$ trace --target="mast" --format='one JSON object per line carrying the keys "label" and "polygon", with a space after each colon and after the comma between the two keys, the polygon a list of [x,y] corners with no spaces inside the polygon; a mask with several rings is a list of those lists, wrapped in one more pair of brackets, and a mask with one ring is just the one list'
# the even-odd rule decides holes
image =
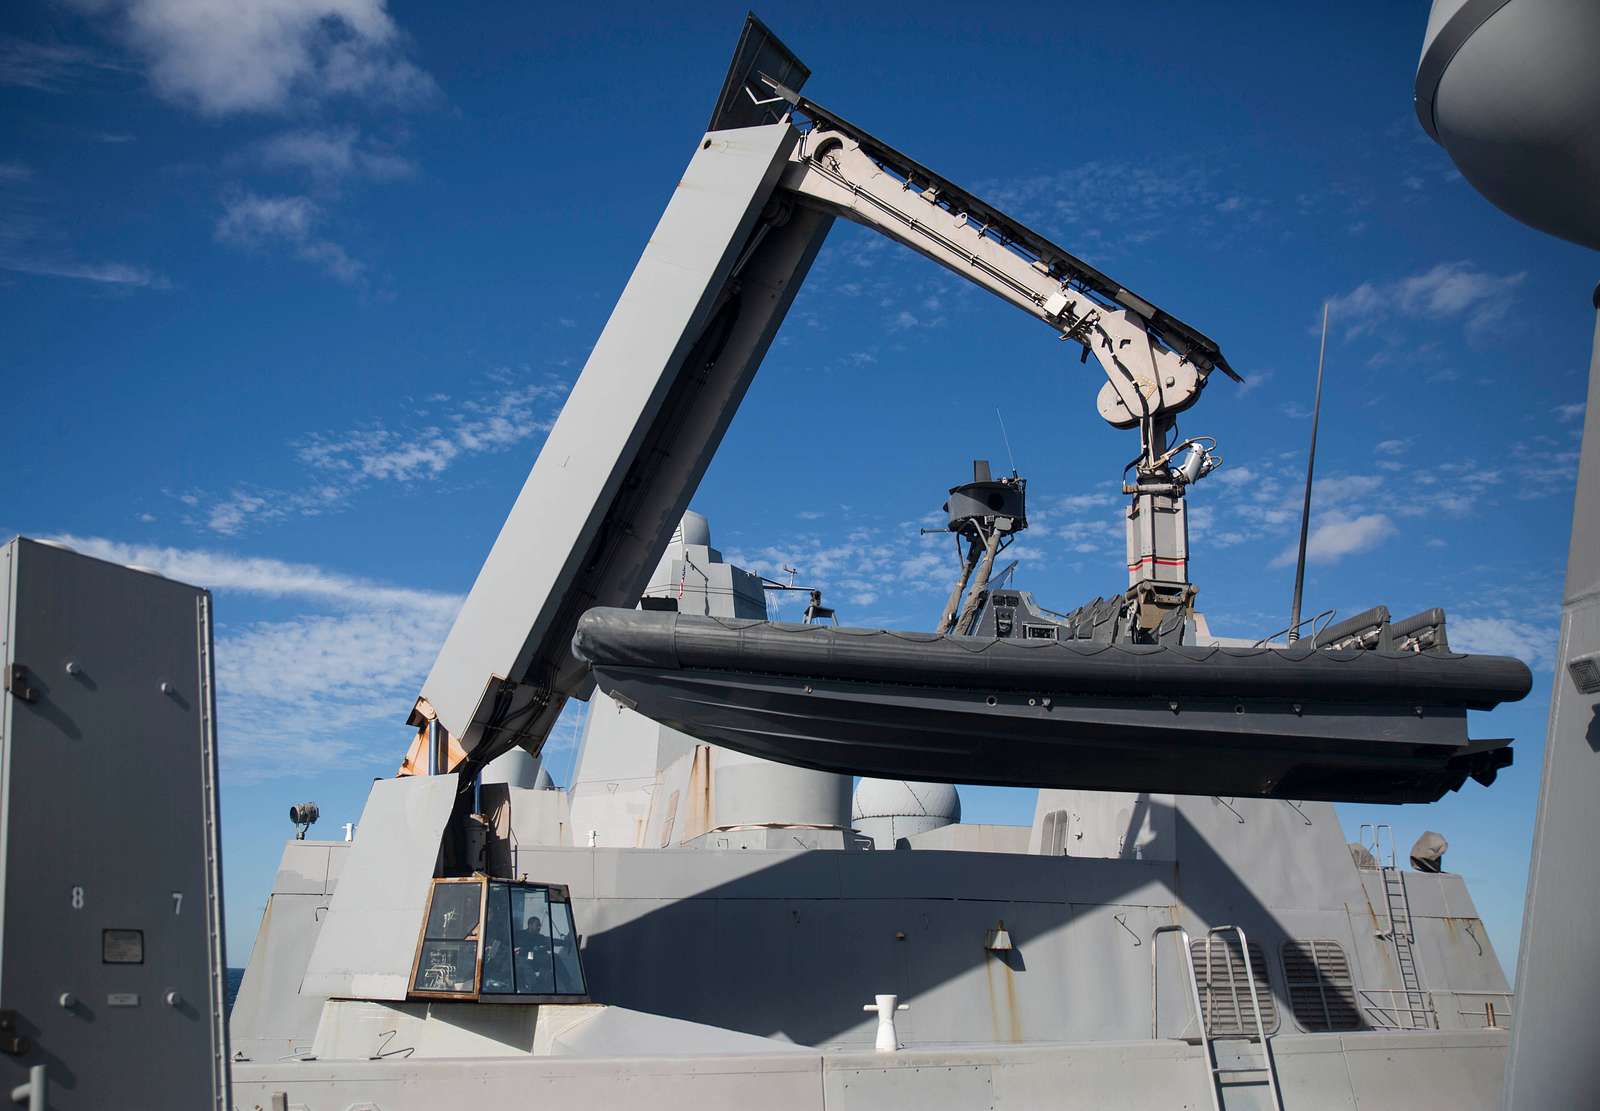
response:
{"label": "mast", "polygon": [[1311,433],[1306,476],[1291,613],[1287,641],[1291,644],[1298,640],[1304,576],[1307,554],[1308,532],[1321,399],[1324,361],[1328,321],[1328,302],[1323,305],[1322,330],[1318,361]]}

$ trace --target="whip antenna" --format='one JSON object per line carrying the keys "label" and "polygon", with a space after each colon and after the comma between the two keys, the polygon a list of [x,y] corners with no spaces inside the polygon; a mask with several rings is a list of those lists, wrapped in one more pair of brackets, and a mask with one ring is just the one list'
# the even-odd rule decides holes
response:
{"label": "whip antenna", "polygon": [[1010,466],[1013,476],[1017,473],[1015,465],[1015,461],[1014,457],[1004,423],[1000,408],[996,407],[995,411],[1002,435],[1003,440],[1007,449]]}
{"label": "whip antenna", "polygon": [[1306,563],[1309,521],[1322,389],[1323,371],[1328,323],[1328,305],[1325,301],[1324,306],[1309,449],[1292,606],[1287,641],[1291,644],[1298,640],[1304,576]]}

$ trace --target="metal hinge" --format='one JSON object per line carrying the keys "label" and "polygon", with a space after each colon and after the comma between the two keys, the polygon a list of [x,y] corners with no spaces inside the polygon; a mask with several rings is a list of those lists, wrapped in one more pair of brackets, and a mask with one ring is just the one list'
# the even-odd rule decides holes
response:
{"label": "metal hinge", "polygon": [[37,694],[36,690],[27,685],[27,668],[23,665],[14,663],[4,670],[5,685],[4,689],[18,699],[25,702],[31,702],[36,700]]}
{"label": "metal hinge", "polygon": [[13,1056],[26,1054],[32,1049],[29,1039],[17,1032],[17,1016],[13,1009],[0,1010],[0,1051]]}

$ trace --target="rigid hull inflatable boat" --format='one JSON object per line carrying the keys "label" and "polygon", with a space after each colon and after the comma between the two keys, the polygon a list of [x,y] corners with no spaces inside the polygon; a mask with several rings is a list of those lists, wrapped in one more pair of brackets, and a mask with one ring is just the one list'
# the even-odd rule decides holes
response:
{"label": "rigid hull inflatable boat", "polygon": [[1433,801],[1472,778],[1487,784],[1513,757],[1506,739],[1469,740],[1466,711],[1522,698],[1532,685],[1529,669],[1518,659],[1435,650],[1398,652],[1290,647],[1214,647],[948,636],[702,617],[672,612],[599,608],[583,615],[572,646],[610,696],[660,722],[737,751],[823,770],[939,781],[1388,803]]}

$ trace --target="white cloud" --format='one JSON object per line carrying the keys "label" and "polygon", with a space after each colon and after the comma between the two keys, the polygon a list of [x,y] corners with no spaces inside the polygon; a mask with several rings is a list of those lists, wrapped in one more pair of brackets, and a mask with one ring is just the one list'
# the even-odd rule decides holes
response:
{"label": "white cloud", "polygon": [[307,196],[263,196],[246,192],[229,199],[215,225],[215,236],[219,242],[248,249],[262,248],[277,243],[290,246],[296,258],[317,265],[333,278],[346,284],[358,283],[366,268],[337,243],[314,236],[313,232],[321,217],[320,208]]}
{"label": "white cloud", "polygon": [[1116,255],[1182,228],[1185,242],[1192,243],[1198,238],[1215,243],[1219,232],[1262,217],[1260,207],[1244,195],[1219,189],[1213,184],[1219,175],[1190,158],[1176,164],[1170,159],[1137,163],[1091,160],[1062,171],[997,182],[977,182],[978,192],[1006,211],[1041,230],[1062,229],[1062,241],[1081,244],[1100,256]]}
{"label": "white cloud", "polygon": [[20,162],[10,161],[8,162],[0,162],[0,183],[13,183],[24,182],[32,179],[34,175],[32,168]]}
{"label": "white cloud", "polygon": [[[1353,517],[1331,512],[1313,525],[1308,539],[1307,552],[1307,563],[1333,563],[1345,557],[1371,549],[1394,532],[1394,527],[1388,515],[1377,513]],[[1297,559],[1297,545],[1289,545],[1271,562],[1273,567],[1293,566]]]}
{"label": "white cloud", "polygon": [[[403,722],[448,628],[407,611],[386,608],[333,614],[305,614],[284,620],[252,622],[218,637],[216,656],[220,752],[230,781],[239,782],[382,761],[398,767],[410,735]],[[361,741],[375,734],[382,739],[376,748]]]}
{"label": "white cloud", "polygon": [[0,257],[0,269],[41,276],[81,280],[101,284],[134,288],[159,289],[170,289],[170,282],[162,275],[144,267],[114,262],[87,263],[71,261],[23,257]]}
{"label": "white cloud", "polygon": [[120,68],[81,46],[33,42],[8,36],[0,36],[0,84],[44,91],[56,91],[78,75],[95,70],[114,70]]}
{"label": "white cloud", "polygon": [[239,245],[257,245],[270,239],[305,240],[318,216],[318,208],[308,196],[263,196],[247,193],[227,201],[224,212],[216,223],[215,234],[219,240]]}
{"label": "white cloud", "polygon": [[1269,382],[1276,376],[1275,370],[1271,369],[1256,370],[1244,375],[1245,381],[1236,385],[1240,395],[1247,395]]}
{"label": "white cloud", "polygon": [[189,491],[174,495],[193,511],[188,522],[224,536],[238,535],[253,525],[292,518],[316,516],[337,510],[356,493],[373,482],[407,483],[436,478],[467,456],[500,452],[538,436],[550,428],[566,386],[556,380],[518,384],[507,375],[498,372],[492,392],[460,402],[453,411],[432,411],[429,422],[394,428],[378,420],[346,431],[313,434],[293,446],[296,460],[308,469],[305,483],[292,489],[273,489],[238,486],[223,495]]}
{"label": "white cloud", "polygon": [[406,482],[439,475],[463,455],[499,451],[549,430],[553,421],[552,403],[563,390],[553,383],[537,383],[498,392],[490,399],[465,401],[457,412],[440,415],[440,422],[399,432],[380,425],[343,433],[312,436],[297,451],[300,460],[320,470],[367,479]]}
{"label": "white cloud", "polygon": [[1329,318],[1343,325],[1346,339],[1373,332],[1395,316],[1437,321],[1467,317],[1471,328],[1481,328],[1501,319],[1509,306],[1511,293],[1526,277],[1525,272],[1497,275],[1488,274],[1467,261],[1443,262],[1424,272],[1385,283],[1366,283],[1328,300]]}
{"label": "white cloud", "polygon": [[462,601],[458,596],[389,586],[375,581],[330,571],[320,567],[265,558],[247,557],[209,549],[191,549],[121,542],[103,538],[67,534],[54,538],[79,552],[101,559],[153,569],[168,578],[219,591],[235,591],[273,598],[309,599],[333,605],[413,610],[450,621]]}
{"label": "white cloud", "polygon": [[1363,499],[1376,492],[1383,486],[1384,481],[1381,477],[1373,475],[1339,475],[1327,477],[1314,484],[1313,499],[1325,505],[1340,505]]}
{"label": "white cloud", "polygon": [[1586,411],[1586,403],[1580,402],[1558,406],[1553,410],[1561,422],[1572,422],[1580,420]]}
{"label": "white cloud", "polygon": [[1407,439],[1388,439],[1379,442],[1373,447],[1378,454],[1395,455],[1402,454],[1410,443]]}
{"label": "white cloud", "polygon": [[238,0],[225,4],[180,0],[74,0],[78,7],[111,16],[120,35],[148,62],[152,82],[161,95],[212,117],[241,112],[274,112],[335,97],[358,97],[393,102],[424,100],[436,91],[432,79],[406,57],[406,44],[381,0]]}
{"label": "white cloud", "polygon": [[1447,638],[1452,649],[1464,652],[1515,656],[1535,667],[1544,668],[1550,666],[1558,636],[1557,627],[1500,617],[1450,617],[1447,621]]}
{"label": "white cloud", "polygon": [[409,176],[416,170],[410,160],[379,147],[352,126],[342,128],[302,129],[284,132],[262,142],[256,149],[262,162],[271,168],[300,170],[319,180],[329,180],[355,175],[379,181],[389,181]]}

